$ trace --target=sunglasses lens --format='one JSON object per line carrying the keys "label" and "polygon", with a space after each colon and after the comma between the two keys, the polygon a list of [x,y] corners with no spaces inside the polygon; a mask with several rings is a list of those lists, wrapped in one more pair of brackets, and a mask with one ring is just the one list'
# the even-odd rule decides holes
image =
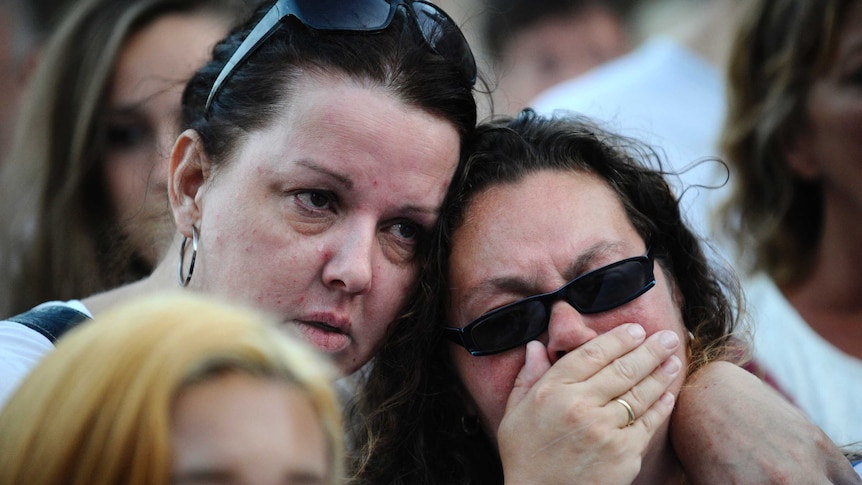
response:
{"label": "sunglasses lens", "polygon": [[391,20],[392,5],[384,0],[368,0],[356,2],[346,2],[342,0],[295,0],[293,14],[307,26],[321,30],[352,30],[356,31],[375,30],[385,28]]}
{"label": "sunglasses lens", "polygon": [[585,275],[577,280],[566,289],[567,299],[575,304],[582,313],[595,313],[607,310],[621,305],[635,298],[647,290],[653,278],[647,260],[630,260],[606,267]]}
{"label": "sunglasses lens", "polygon": [[470,334],[475,346],[479,351],[487,353],[501,352],[526,343],[540,335],[544,330],[548,315],[544,304],[538,301],[526,301],[512,306],[494,314],[479,322],[472,327]]}
{"label": "sunglasses lens", "polygon": [[462,68],[472,83],[476,83],[477,69],[474,57],[464,36],[453,20],[435,6],[422,2],[413,2],[412,6],[415,17],[424,38],[431,48],[438,54],[448,59],[454,59],[461,63]]}

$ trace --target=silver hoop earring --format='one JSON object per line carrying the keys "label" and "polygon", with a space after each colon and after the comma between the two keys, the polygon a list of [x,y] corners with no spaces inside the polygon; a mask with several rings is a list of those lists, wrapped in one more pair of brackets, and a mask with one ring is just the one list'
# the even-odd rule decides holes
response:
{"label": "silver hoop earring", "polygon": [[193,224],[192,229],[193,236],[192,239],[192,253],[187,277],[183,277],[183,271],[185,251],[188,238],[184,236],[180,249],[180,256],[178,266],[178,282],[181,287],[187,287],[191,279],[193,274],[198,248],[198,244],[199,234],[197,229]]}

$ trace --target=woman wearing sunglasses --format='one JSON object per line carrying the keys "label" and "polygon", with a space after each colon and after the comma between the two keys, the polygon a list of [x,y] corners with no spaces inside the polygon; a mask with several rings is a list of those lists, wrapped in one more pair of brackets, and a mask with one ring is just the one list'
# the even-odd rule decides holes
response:
{"label": "woman wearing sunglasses", "polygon": [[[306,340],[330,354],[342,372],[349,375],[372,358],[415,286],[423,254],[440,205],[459,158],[461,142],[475,128],[476,106],[472,90],[476,77],[475,61],[461,33],[447,15],[430,3],[415,1],[278,1],[259,10],[252,20],[216,46],[213,59],[192,78],[183,94],[183,132],[174,145],[169,168],[168,193],[177,229],[173,248],[147,279],[78,301],[50,303],[0,324],[0,383],[7,394],[34,363],[53,348],[52,342],[74,321],[101,313],[105,308],[130,297],[178,286],[254,305],[277,316],[287,328],[298,330]],[[654,370],[666,356],[643,352],[637,363]]]}
{"label": "woman wearing sunglasses", "polygon": [[[370,417],[356,423],[356,435],[364,438],[357,474],[361,483],[483,483],[680,483],[710,480],[697,468],[684,467],[671,444],[669,416],[686,378],[716,359],[735,360],[741,353],[731,337],[737,322],[732,281],[711,270],[696,238],[680,217],[678,202],[660,172],[642,163],[658,160],[648,151],[625,151],[638,145],[602,132],[587,121],[542,119],[527,111],[515,120],[503,120],[479,128],[462,171],[457,172],[441,215],[439,240],[423,278],[424,291],[413,307],[415,318],[404,318],[396,324],[397,345],[386,345],[378,354],[359,408]],[[848,484],[858,480],[848,462],[835,453],[835,467]],[[637,364],[647,352],[665,359],[659,368],[648,368]],[[764,483],[765,477],[752,474],[736,477],[747,483]],[[810,471],[793,479],[805,483],[823,479]],[[686,453],[702,459],[713,452],[706,447]],[[635,384],[614,374],[620,367]],[[775,413],[794,413],[788,408],[775,407]],[[762,438],[748,444],[759,449]],[[703,439],[719,435],[714,428]],[[386,393],[399,387],[401,395]]]}

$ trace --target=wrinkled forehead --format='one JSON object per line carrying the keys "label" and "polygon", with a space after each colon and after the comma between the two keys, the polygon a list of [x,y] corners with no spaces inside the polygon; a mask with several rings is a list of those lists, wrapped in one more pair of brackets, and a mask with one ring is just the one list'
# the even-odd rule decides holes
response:
{"label": "wrinkled forehead", "polygon": [[475,194],[465,208],[461,222],[452,232],[450,262],[453,266],[464,262],[463,258],[478,258],[490,263],[495,259],[505,267],[507,258],[514,257],[521,259],[540,258],[543,253],[551,254],[559,250],[564,254],[576,251],[577,247],[592,245],[599,241],[637,235],[616,192],[600,177],[590,172],[547,169],[531,172],[517,181],[489,185]]}

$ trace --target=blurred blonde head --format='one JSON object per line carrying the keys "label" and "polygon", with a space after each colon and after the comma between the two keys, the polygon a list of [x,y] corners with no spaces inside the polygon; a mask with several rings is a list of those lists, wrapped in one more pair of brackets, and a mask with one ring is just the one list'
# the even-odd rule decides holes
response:
{"label": "blurred blonde head", "polygon": [[335,371],[305,344],[284,335],[265,314],[190,294],[156,295],[122,305],[69,333],[26,379],[0,415],[0,483],[53,484],[170,484],[172,460],[171,435],[171,409],[179,393],[190,386],[232,372],[281,381],[301,391],[310,400],[328,443],[331,475],[328,483],[336,484],[342,473],[343,442],[340,410],[331,384]]}
{"label": "blurred blonde head", "polygon": [[727,80],[728,110],[720,140],[721,148],[734,172],[735,182],[733,195],[721,209],[722,222],[742,258],[743,269],[750,272],[766,271],[778,285],[795,285],[805,278],[811,267],[821,235],[822,223],[822,194],[818,184],[799,176],[788,161],[787,152],[794,142],[808,127],[807,103],[813,84],[828,71],[835,58],[841,34],[842,20],[856,0],[759,0],[748,4],[733,44]]}

